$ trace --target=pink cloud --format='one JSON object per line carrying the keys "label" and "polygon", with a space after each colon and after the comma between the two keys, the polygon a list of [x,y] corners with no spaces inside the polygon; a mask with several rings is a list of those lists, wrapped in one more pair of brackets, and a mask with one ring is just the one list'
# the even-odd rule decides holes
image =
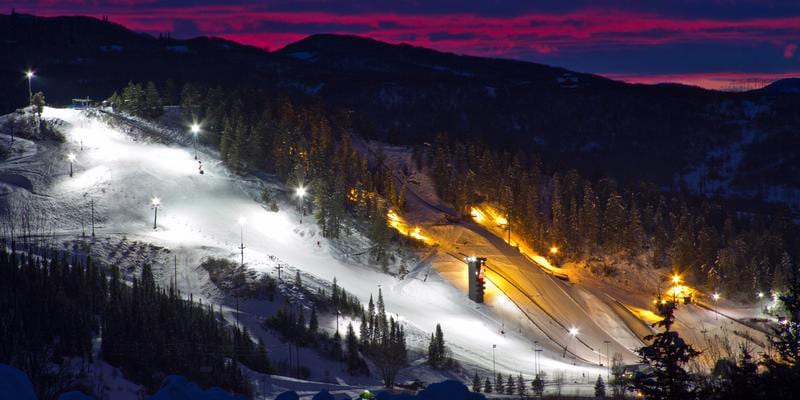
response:
{"label": "pink cloud", "polygon": [[798,45],[793,43],[785,46],[783,56],[784,54],[784,58],[790,59],[794,57],[795,53],[798,48]]}
{"label": "pink cloud", "polygon": [[[145,9],[125,5],[150,2],[154,0],[119,0],[101,7],[76,7],[76,3],[94,3],[88,0],[46,0],[48,6],[17,7],[17,11],[48,15],[70,15],[77,11],[99,17],[105,16],[134,30],[153,32],[171,32],[174,28],[176,19],[190,20],[203,35],[217,36],[253,46],[275,50],[313,33],[352,33],[392,43],[405,43],[458,53],[495,57],[514,57],[534,53],[545,55],[575,53],[587,51],[621,50],[679,43],[722,43],[745,46],[768,45],[780,50],[786,58],[794,57],[798,46],[790,43],[800,36],[800,16],[724,20],[707,18],[676,18],[648,12],[588,8],[559,14],[547,13],[530,13],[509,17],[495,17],[464,13],[422,15],[388,12],[353,14],[341,14],[319,11],[264,11],[263,7],[246,4],[193,5],[180,7],[151,6]],[[693,79],[707,87],[714,87],[716,79]]]}
{"label": "pink cloud", "polygon": [[763,87],[778,79],[791,78],[800,76],[800,71],[793,72],[773,73],[716,72],[704,73],[662,74],[601,74],[606,77],[631,83],[653,84],[666,83],[676,83],[701,87],[708,89],[737,91],[758,89]]}

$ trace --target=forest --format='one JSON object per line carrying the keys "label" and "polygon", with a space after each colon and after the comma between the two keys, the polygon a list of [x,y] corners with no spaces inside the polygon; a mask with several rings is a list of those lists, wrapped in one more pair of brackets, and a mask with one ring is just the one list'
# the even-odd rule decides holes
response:
{"label": "forest", "polygon": [[[563,261],[595,261],[604,257],[667,268],[686,276],[690,283],[726,293],[737,299],[753,301],[756,293],[783,290],[791,262],[798,259],[798,235],[791,211],[785,204],[702,196],[661,188],[650,182],[622,186],[612,176],[591,180],[572,170],[555,170],[542,162],[540,155],[499,150],[478,139],[465,140],[441,132],[429,147],[420,142],[413,147],[417,169],[430,171],[440,197],[467,219],[471,205],[488,202],[506,213],[512,230],[543,255],[551,245],[560,248]],[[151,104],[181,104],[185,119],[203,122],[204,133],[199,140],[218,149],[224,161],[238,173],[256,170],[273,172],[290,186],[309,186],[313,195],[309,205],[326,237],[337,237],[351,227],[364,229],[374,244],[372,251],[377,263],[387,264],[387,244],[398,236],[386,229],[386,210],[404,207],[404,181],[384,164],[380,153],[370,153],[360,140],[349,111],[329,108],[312,99],[299,100],[254,89],[225,90],[221,87],[206,87],[188,83],[178,92],[173,83],[166,82],[160,98],[154,84],[129,84],[121,97],[112,95],[112,103],[135,115],[155,117]],[[614,275],[614,266],[597,267],[597,274]]]}
{"label": "forest", "polygon": [[[0,347],[0,362],[17,367],[29,376],[40,399],[50,399],[67,390],[80,388],[90,378],[88,368],[95,359],[94,339],[100,341],[99,356],[130,379],[142,385],[149,392],[156,390],[166,376],[172,374],[183,375],[203,386],[216,386],[244,394],[252,394],[253,389],[238,365],[266,373],[272,370],[264,343],[255,341],[245,329],[227,324],[219,311],[206,304],[183,298],[173,287],[163,288],[156,285],[150,265],[142,266],[140,275],[127,284],[115,266],[99,266],[89,257],[79,259],[57,251],[48,251],[38,255],[16,251],[14,241],[0,248]],[[72,367],[77,361],[79,369]]]}

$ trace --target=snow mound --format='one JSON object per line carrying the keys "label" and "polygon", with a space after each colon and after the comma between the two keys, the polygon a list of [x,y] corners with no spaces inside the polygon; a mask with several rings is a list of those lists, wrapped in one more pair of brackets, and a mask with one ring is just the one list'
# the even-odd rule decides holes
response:
{"label": "snow mound", "polygon": [[299,396],[298,395],[295,391],[287,391],[277,396],[275,400],[299,400]]}
{"label": "snow mound", "polygon": [[148,398],[148,400],[245,400],[245,396],[236,396],[216,387],[205,390],[203,390],[196,384],[189,381],[183,376],[172,375],[167,377],[159,390],[153,395]]}
{"label": "snow mound", "polygon": [[84,393],[77,391],[73,391],[65,393],[58,397],[58,400],[93,400],[93,398],[84,394]]}
{"label": "snow mound", "polygon": [[470,392],[464,384],[454,380],[448,380],[439,383],[431,384],[417,395],[417,399],[424,400],[485,400],[485,397],[479,393]]}
{"label": "snow mound", "polygon": [[27,376],[21,371],[15,368],[5,364],[0,364],[0,400],[10,399],[17,400],[37,400],[31,383]]}

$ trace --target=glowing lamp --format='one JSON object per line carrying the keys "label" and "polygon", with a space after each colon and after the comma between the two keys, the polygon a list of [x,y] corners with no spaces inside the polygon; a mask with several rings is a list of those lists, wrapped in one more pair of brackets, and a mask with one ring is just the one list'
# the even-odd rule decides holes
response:
{"label": "glowing lamp", "polygon": [[569,329],[569,334],[573,336],[574,338],[579,332],[579,330],[575,327],[573,327]]}

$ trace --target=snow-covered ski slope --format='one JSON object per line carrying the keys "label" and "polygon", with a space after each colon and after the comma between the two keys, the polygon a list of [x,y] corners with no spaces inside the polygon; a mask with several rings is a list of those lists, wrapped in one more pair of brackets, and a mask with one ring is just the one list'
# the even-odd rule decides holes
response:
{"label": "snow-covered ski slope", "polygon": [[[437,197],[429,174],[416,170],[409,148],[380,145],[387,162],[397,171],[412,171],[410,175],[399,179],[406,190],[407,205],[403,215],[405,224],[418,227],[427,240],[438,245],[439,251],[436,258],[431,261],[445,278],[465,291],[467,283],[460,259],[473,255],[487,258],[489,284],[486,301],[488,309],[504,316],[506,331],[515,330],[551,350],[549,357],[608,365],[607,357],[619,353],[626,363],[637,363],[639,358],[635,350],[643,345],[644,337],[654,332],[649,325],[653,323],[652,302],[659,277],[654,277],[651,282],[639,282],[637,288],[625,290],[597,279],[582,279],[580,283],[562,281],[533,261],[538,257],[531,254],[525,255],[504,241],[505,232],[490,224],[480,225],[472,221],[450,222],[444,214],[456,215]],[[766,341],[764,333],[745,320],[765,317],[758,307],[744,307],[725,301],[711,305],[701,299],[697,304],[683,305],[676,310],[676,330],[697,348],[703,350],[716,346],[736,348],[740,345],[763,347]],[[570,332],[574,327],[579,333],[573,337]],[[454,262],[462,267],[450,266]]]}
{"label": "snow-covered ski slope", "polygon": [[[385,274],[377,268],[351,261],[320,235],[308,216],[303,223],[290,205],[282,204],[280,213],[270,212],[256,200],[263,182],[253,177],[243,178],[230,174],[211,151],[201,151],[204,174],[199,174],[191,146],[167,144],[123,126],[116,128],[77,110],[45,108],[44,119],[62,120],[66,143],[61,145],[16,140],[14,146],[27,149],[12,161],[0,164],[0,173],[6,202],[25,205],[47,219],[56,236],[65,242],[80,240],[84,228],[89,242],[90,201],[94,198],[97,238],[92,241],[91,253],[102,261],[121,260],[112,250],[104,247],[109,238],[136,240],[190,254],[190,268],[195,267],[200,258],[207,255],[224,256],[238,261],[241,230],[237,220],[244,217],[245,262],[253,269],[272,272],[278,260],[304,272],[328,281],[336,277],[342,287],[365,301],[382,288],[388,312],[399,316],[412,336],[409,341],[422,346],[437,323],[441,323],[454,357],[466,365],[479,367],[485,371],[532,375],[534,362],[533,341],[545,345],[541,365],[546,371],[565,370],[572,376],[583,374],[594,376],[605,371],[580,360],[597,361],[597,355],[570,341],[552,341],[547,336],[558,336],[557,330],[543,332],[527,317],[540,318],[533,306],[523,305],[524,315],[515,303],[522,297],[513,293],[511,298],[494,290],[488,305],[476,305],[467,299],[462,285],[452,284],[465,276],[463,263],[442,249],[417,266],[404,281]],[[577,339],[593,345],[610,336],[582,313],[574,318],[582,332]],[[207,283],[178,279],[180,290],[208,298]],[[153,229],[152,197],[160,198],[157,229]],[[169,282],[172,265],[161,265],[163,284]],[[69,164],[65,155],[75,153],[74,177],[69,178]],[[561,312],[559,304],[552,304],[553,312],[570,313],[579,306],[566,304],[567,309]],[[531,296],[540,296],[530,282],[525,286]],[[579,358],[576,362],[570,355],[576,348]],[[562,345],[570,347],[564,357]]]}

